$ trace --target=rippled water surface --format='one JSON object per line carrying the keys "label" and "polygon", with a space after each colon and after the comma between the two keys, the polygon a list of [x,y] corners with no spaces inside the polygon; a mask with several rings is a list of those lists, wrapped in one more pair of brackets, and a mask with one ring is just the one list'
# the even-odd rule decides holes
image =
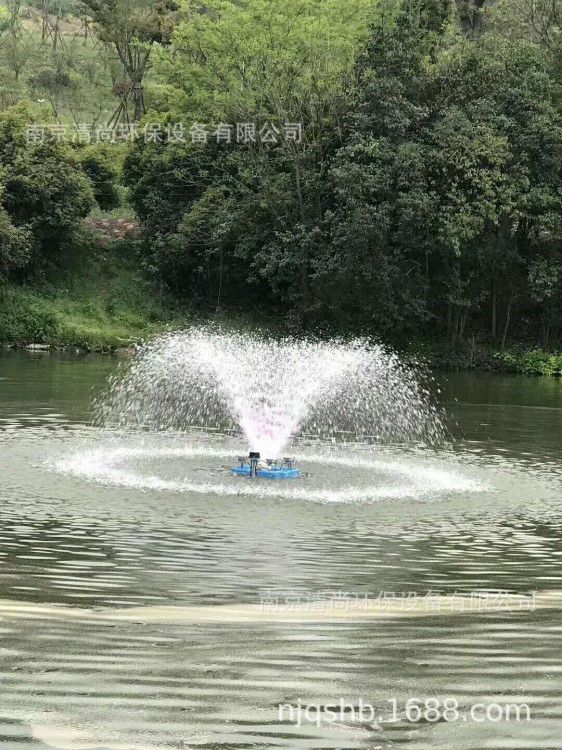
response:
{"label": "rippled water surface", "polygon": [[[279,601],[286,604],[336,596],[410,598],[502,591],[510,594],[562,589],[562,382],[557,381],[477,374],[442,377],[440,398],[450,414],[454,442],[442,449],[317,444],[305,439],[293,446],[304,476],[295,482],[250,482],[229,475],[228,468],[243,449],[236,437],[204,432],[110,435],[90,426],[89,401],[118,363],[111,358],[3,352],[0,356],[0,445],[4,467],[0,508],[0,599],[10,601],[0,621],[0,741],[3,747],[127,748],[236,747],[347,748],[562,748],[562,625],[559,609],[516,612],[461,612],[451,615],[330,622],[209,623],[119,622],[95,617],[96,612],[152,605],[198,606]],[[404,714],[395,722],[279,723],[278,704],[368,700],[388,714],[389,700],[453,696],[463,709],[476,702],[526,702],[531,708],[531,722],[407,721]],[[30,605],[65,605],[49,615]],[[76,616],[61,614],[74,606]]]}

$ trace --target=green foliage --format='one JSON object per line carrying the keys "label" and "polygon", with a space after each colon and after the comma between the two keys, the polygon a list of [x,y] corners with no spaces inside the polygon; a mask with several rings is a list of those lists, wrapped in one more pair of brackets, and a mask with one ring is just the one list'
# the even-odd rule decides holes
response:
{"label": "green foliage", "polygon": [[[257,134],[244,142],[222,142],[183,143],[164,137],[162,142],[71,148],[54,142],[28,147],[22,129],[31,112],[20,107],[0,116],[0,275],[11,280],[51,273],[55,267],[77,261],[77,227],[88,210],[117,212],[120,191],[125,190],[142,226],[142,251],[135,262],[194,311],[282,317],[291,326],[374,333],[396,342],[437,339],[438,360],[458,366],[493,366],[558,372],[536,353],[510,364],[510,339],[524,340],[527,353],[540,344],[545,351],[562,336],[562,0],[496,0],[379,0],[185,0],[178,5],[172,0],[88,0],[86,4],[105,50],[101,67],[88,39],[63,45],[25,61],[25,46],[34,34],[12,33],[13,15],[0,15],[0,37],[7,45],[0,73],[15,93],[24,89],[58,121],[77,117],[100,100],[98,115],[108,111],[109,80],[121,106],[115,119],[149,119],[155,123],[253,124],[281,129],[287,122],[302,123],[303,141],[261,142]],[[78,340],[94,312],[65,309],[68,341]],[[124,189],[116,185],[124,149]],[[98,324],[111,326],[105,308]]]}
{"label": "green foliage", "polygon": [[25,267],[28,263],[32,255],[34,246],[32,234],[28,228],[24,227],[14,227],[8,214],[4,208],[0,205],[0,280],[9,276],[12,272]]}
{"label": "green foliage", "polygon": [[3,204],[17,226],[28,227],[33,233],[43,253],[55,252],[66,242],[72,238],[82,219],[88,214],[93,204],[94,195],[91,184],[71,152],[58,144],[48,142],[23,150],[5,171],[3,179],[4,191]]}
{"label": "green foliage", "polygon": [[352,70],[358,43],[367,36],[368,22],[374,12],[372,0],[243,0],[235,3],[228,0],[192,0],[183,4],[183,14],[172,35],[172,46],[159,54],[159,74],[171,85],[170,108],[173,113],[205,121],[243,122],[260,113],[260,122],[313,121],[316,128],[322,128],[322,118],[329,116],[338,94],[342,92],[345,78]]}
{"label": "green foliage", "polygon": [[[37,11],[19,3],[10,3],[10,10],[0,11],[0,111],[25,99],[44,123],[51,118],[62,123],[91,123],[95,126],[109,117],[116,104],[115,96],[112,87],[113,78],[122,77],[115,60],[92,34],[92,25],[84,26],[84,7],[81,1],[48,3],[51,26],[48,35],[41,19],[42,0],[38,1]],[[55,18],[59,16],[58,32],[54,34]]]}
{"label": "green foliage", "polygon": [[558,377],[562,376],[562,354],[548,352],[538,348],[530,350],[516,350],[504,352],[498,352],[494,355],[498,361],[508,369],[530,376],[554,376]]}
{"label": "green foliage", "polygon": [[181,313],[170,297],[154,286],[139,269],[136,243],[129,241],[114,242],[107,249],[97,248],[87,241],[74,247],[78,260],[72,268],[49,274],[47,279],[23,286],[9,283],[0,287],[0,342],[6,344],[48,343],[55,346],[94,349],[109,349],[125,346],[159,331],[178,320]]}
{"label": "green foliage", "polygon": [[[293,0],[285,2],[215,0],[210,4],[187,3],[172,37],[173,46],[159,55],[157,69],[168,86],[168,100],[161,100],[170,120],[303,122],[304,143],[181,146],[169,143],[136,146],[125,163],[125,178],[144,229],[148,265],[157,276],[198,305],[241,304],[279,311],[301,324],[377,332],[394,339],[439,327],[446,330],[449,347],[456,348],[469,331],[489,327],[493,339],[505,342],[516,316],[538,315],[543,340],[562,320],[557,284],[562,206],[562,133],[558,84],[546,56],[533,40],[489,34],[468,43],[452,26],[450,3],[439,0],[394,0],[382,3],[374,15],[372,5]],[[547,291],[543,277],[550,272],[553,278]]]}
{"label": "green foliage", "polygon": [[112,211],[120,206],[120,195],[117,183],[118,175],[114,160],[109,147],[102,144],[94,144],[78,152],[79,163],[93,185],[94,197],[101,211]]}
{"label": "green foliage", "polygon": [[94,202],[92,185],[69,146],[49,141],[38,144],[28,144],[26,138],[26,126],[33,121],[31,114],[25,107],[15,107],[0,115],[0,154],[2,158],[2,168],[0,172],[0,201],[1,249],[4,272],[24,268],[30,271],[45,268],[49,263],[62,261],[84,217],[88,214]]}
{"label": "green foliage", "polygon": [[179,292],[192,294],[196,303],[216,307],[222,303],[297,306],[296,315],[307,314],[315,304],[310,291],[311,255],[321,234],[315,225],[320,216],[318,195],[332,140],[346,110],[345,96],[349,93],[354,58],[360,41],[366,38],[372,2],[303,0],[278,1],[252,0],[236,3],[214,0],[209,4],[188,3],[173,35],[171,48],[158,56],[158,73],[168,81],[170,121],[254,122],[258,129],[269,122],[280,132],[287,121],[303,124],[303,144],[281,140],[275,145],[262,145],[257,138],[244,146],[177,147],[173,144],[144,148],[140,144],[125,164],[125,179],[131,190],[131,199],[146,228],[147,249],[152,269]]}

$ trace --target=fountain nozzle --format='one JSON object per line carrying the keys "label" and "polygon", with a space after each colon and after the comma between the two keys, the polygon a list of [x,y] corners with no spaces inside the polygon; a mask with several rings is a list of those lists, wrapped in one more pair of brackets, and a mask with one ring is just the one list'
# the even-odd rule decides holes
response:
{"label": "fountain nozzle", "polygon": [[254,478],[256,477],[257,471],[258,463],[260,459],[260,453],[251,451],[249,454],[250,472],[250,476]]}

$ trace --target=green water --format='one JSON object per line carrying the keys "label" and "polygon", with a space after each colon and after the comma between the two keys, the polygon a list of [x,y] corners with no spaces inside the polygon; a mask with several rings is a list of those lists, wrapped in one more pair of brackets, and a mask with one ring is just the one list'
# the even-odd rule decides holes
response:
{"label": "green water", "polygon": [[[238,484],[228,473],[229,457],[241,449],[235,437],[212,434],[129,436],[112,441],[90,424],[90,401],[119,362],[110,357],[0,352],[0,441],[3,475],[0,515],[0,598],[21,603],[21,612],[0,619],[0,742],[3,747],[132,748],[237,747],[340,748],[562,748],[562,630],[559,611],[494,612],[366,621],[250,624],[243,623],[175,625],[103,622],[85,614],[75,619],[25,614],[26,603],[58,604],[89,609],[169,604],[177,606],[255,602],[269,596],[302,601],[319,596],[417,596],[494,591],[517,593],[562,588],[562,381],[477,374],[439,375],[440,399],[449,414],[453,441],[443,449],[429,452],[415,447],[299,446],[304,477],[300,484],[278,486]],[[394,723],[325,722],[320,726],[278,722],[278,704],[357,702],[360,697],[388,713],[389,701],[452,696],[465,713],[473,703],[526,702],[531,710],[530,722],[408,721],[403,711]]]}

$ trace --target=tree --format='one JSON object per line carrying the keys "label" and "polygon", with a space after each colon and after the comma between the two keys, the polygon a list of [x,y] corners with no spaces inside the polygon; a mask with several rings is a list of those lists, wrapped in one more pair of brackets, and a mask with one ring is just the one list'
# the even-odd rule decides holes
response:
{"label": "tree", "polygon": [[[238,217],[246,215],[263,218],[263,243],[255,243],[256,229],[249,224],[237,234],[237,251],[252,279],[266,278],[293,301],[299,296],[302,309],[313,306],[310,287],[311,262],[304,250],[296,255],[287,240],[292,231],[306,234],[324,212],[317,188],[326,172],[328,155],[340,133],[352,82],[352,72],[357,47],[366,35],[372,7],[370,0],[243,0],[237,4],[225,0],[211,0],[206,3],[191,3],[173,33],[171,46],[158,54],[157,74],[169,81],[169,122],[197,121],[231,128],[232,148],[223,144],[218,152],[210,147],[210,185],[226,185]],[[255,127],[243,142],[236,143],[236,123]],[[284,129],[290,123],[298,137],[285,138]],[[261,142],[260,131],[269,133],[269,143]],[[282,269],[283,282],[272,278]],[[287,275],[288,266],[295,272]]]}
{"label": "tree", "polygon": [[73,92],[76,88],[76,83],[67,71],[63,59],[59,58],[58,63],[54,69],[43,69],[30,78],[28,82],[31,90],[35,96],[43,96],[47,98],[51,106],[53,116],[56,122],[60,122],[61,109],[64,105],[68,105]]}
{"label": "tree", "polygon": [[[371,4],[313,0],[211,0],[186,5],[169,47],[155,55],[163,119],[171,126],[178,122],[206,124],[206,142],[177,144],[171,135],[156,143],[135,143],[125,163],[125,178],[144,229],[147,265],[176,292],[211,310],[227,304],[283,313],[297,325],[375,331],[394,341],[438,333],[456,348],[470,335],[485,335],[503,347],[514,330],[552,341],[562,323],[562,309],[557,301],[562,282],[562,134],[558,21],[549,19],[548,43],[525,23],[524,0],[517,0],[517,18],[507,19],[503,3],[470,2],[471,28],[453,22],[454,3],[443,0],[381,0],[374,12]],[[302,142],[281,137],[284,122],[303,122]],[[265,123],[281,132],[275,142],[261,142],[258,128]],[[259,125],[245,142],[236,140],[236,123]]]}
{"label": "tree", "polygon": [[[500,192],[495,221],[487,221],[478,236],[480,278],[480,288],[485,290],[487,279],[491,289],[487,296],[491,299],[491,329],[494,336],[499,335],[497,328],[497,307],[503,302],[505,312],[501,336],[504,342],[511,323],[515,307],[523,309],[529,300],[528,266],[544,253],[550,254],[553,241],[562,239],[560,221],[562,206],[560,199],[562,184],[562,123],[558,108],[559,88],[548,62],[537,45],[525,40],[513,42],[489,34],[476,46],[472,45],[450,58],[443,70],[443,80],[455,81],[455,96],[473,122],[478,122],[502,138],[507,149],[505,162],[502,168],[504,175],[504,189]],[[441,104],[451,100],[451,93],[445,92]],[[489,193],[481,190],[483,202]]]}
{"label": "tree", "polygon": [[84,5],[92,15],[100,39],[114,48],[125,75],[125,87],[122,93],[121,102],[113,117],[115,123],[122,121],[127,122],[139,120],[146,110],[144,95],[144,79],[148,69],[153,45],[166,43],[169,38],[174,11],[178,10],[174,0],[84,0]]}
{"label": "tree", "polygon": [[31,57],[36,50],[36,46],[32,39],[23,37],[11,36],[4,43],[2,47],[2,54],[6,64],[14,74],[15,81],[17,82],[21,74],[25,69]]}
{"label": "tree", "polygon": [[432,315],[428,301],[431,259],[436,253],[435,224],[438,213],[439,195],[430,178],[431,161],[437,148],[425,137],[432,114],[433,61],[441,44],[447,21],[447,8],[442,4],[404,2],[398,7],[385,8],[373,26],[371,38],[357,65],[357,86],[347,145],[340,149],[333,160],[330,176],[333,193],[328,239],[318,256],[315,277],[324,297],[323,316],[329,309],[344,321],[373,327],[389,336],[410,331]]}
{"label": "tree", "polygon": [[0,176],[3,246],[4,257],[8,260],[4,267],[24,267],[30,271],[63,261],[66,253],[84,217],[88,214],[94,202],[91,182],[81,168],[70,146],[49,141],[38,144],[28,144],[26,138],[26,126],[33,121],[31,112],[25,107],[15,107],[0,115],[0,161],[2,165]]}
{"label": "tree", "polygon": [[[25,227],[14,227],[7,212],[0,203],[0,280],[4,280],[14,272],[24,268],[29,262],[33,253],[33,236],[29,229]],[[0,192],[0,201],[3,198]]]}

